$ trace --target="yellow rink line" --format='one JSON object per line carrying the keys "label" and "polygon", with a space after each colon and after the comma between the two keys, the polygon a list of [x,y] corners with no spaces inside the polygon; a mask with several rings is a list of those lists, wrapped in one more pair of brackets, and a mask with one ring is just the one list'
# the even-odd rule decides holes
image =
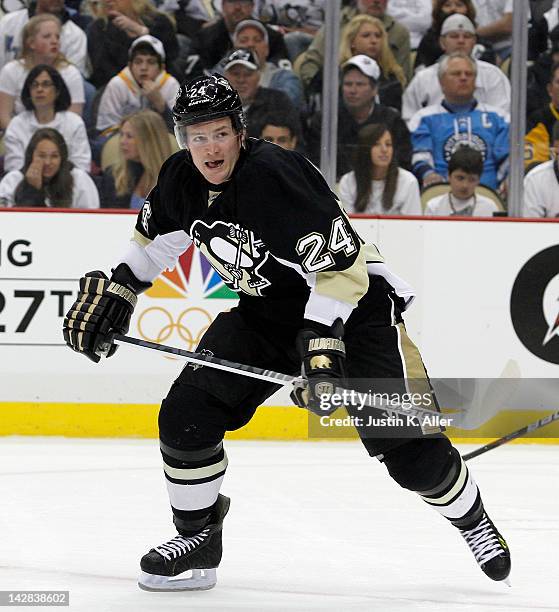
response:
{"label": "yellow rink line", "polygon": [[[104,404],[0,402],[0,436],[11,435],[26,435],[81,437],[113,437],[156,438],[158,405],[124,404]],[[322,439],[345,440],[357,437],[351,427],[324,428],[319,426],[318,417],[310,416],[306,411],[292,407],[264,407],[259,408],[251,422],[240,430],[226,434],[228,439],[291,440]],[[466,432],[449,429],[449,436],[457,442],[483,444],[516,430],[549,414],[543,411],[509,411],[501,414],[479,429]],[[559,421],[515,441],[522,443],[559,444]]]}

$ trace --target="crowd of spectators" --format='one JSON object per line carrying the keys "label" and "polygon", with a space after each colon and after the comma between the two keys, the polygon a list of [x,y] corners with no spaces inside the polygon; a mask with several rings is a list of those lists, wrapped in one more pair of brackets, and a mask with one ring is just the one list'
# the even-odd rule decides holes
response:
{"label": "crowd of spectators", "polygon": [[[161,164],[175,149],[171,109],[180,83],[203,74],[222,73],[239,92],[247,118],[248,135],[300,152],[318,164],[321,155],[322,79],[325,50],[324,18],[327,0],[67,0],[31,0],[26,7],[0,15],[0,101],[1,159],[0,204],[5,206],[102,207],[139,208],[154,184]],[[506,211],[511,101],[510,66],[513,0],[340,0],[337,189],[343,207],[354,214],[491,216]],[[525,143],[525,216],[559,216],[559,0],[533,0],[530,4],[527,123]]]}

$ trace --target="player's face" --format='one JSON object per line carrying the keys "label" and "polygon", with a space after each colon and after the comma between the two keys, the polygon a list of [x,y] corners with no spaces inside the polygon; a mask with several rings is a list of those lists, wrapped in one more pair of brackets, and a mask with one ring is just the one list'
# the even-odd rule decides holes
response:
{"label": "player's face", "polygon": [[34,162],[42,162],[42,177],[48,180],[53,178],[59,171],[61,163],[61,158],[59,150],[55,143],[47,139],[39,141],[33,153],[32,160]]}
{"label": "player's face", "polygon": [[158,60],[155,56],[148,54],[137,54],[131,62],[130,67],[132,74],[138,83],[142,83],[146,81],[154,81],[161,71],[161,69]]}
{"label": "player's face", "polygon": [[465,3],[461,0],[446,0],[441,6],[441,12],[446,15],[451,15],[449,14],[457,13],[465,15],[467,14],[467,7]]}
{"label": "player's face", "polygon": [[351,45],[351,49],[354,55],[364,54],[377,60],[380,55],[382,40],[382,33],[377,27],[371,24],[363,24],[357,33]]}
{"label": "player's face", "polygon": [[559,108],[559,68],[555,72],[551,81],[548,85],[547,88],[548,93],[555,108]]}
{"label": "player's face", "polygon": [[366,14],[379,18],[383,17],[385,13],[388,0],[358,0],[357,4],[359,13]]}
{"label": "player's face", "polygon": [[392,161],[393,155],[393,145],[392,138],[389,132],[384,132],[374,145],[371,148],[371,160],[374,167],[379,170],[386,170]]}
{"label": "player's face", "polygon": [[476,42],[476,36],[470,32],[458,31],[452,31],[444,36],[440,37],[441,48],[448,54],[459,52],[470,55]]}
{"label": "player's face", "polygon": [[255,97],[260,81],[260,74],[259,70],[252,70],[240,64],[236,64],[226,71],[225,75],[234,89],[236,89],[243,103],[243,104],[250,103]]}
{"label": "player's face", "polygon": [[54,107],[55,101],[56,101],[57,91],[49,74],[45,71],[43,71],[37,75],[37,76],[30,85],[30,94],[34,109]]}
{"label": "player's face", "polygon": [[451,192],[454,197],[461,199],[468,199],[473,196],[476,187],[478,186],[480,177],[476,174],[468,173],[462,170],[458,169],[449,174],[448,180],[451,188]]}
{"label": "player's face", "polygon": [[217,185],[229,180],[240,154],[242,136],[233,129],[230,117],[203,123],[187,126],[186,131],[187,144],[195,166],[209,183]]}
{"label": "player's face", "polygon": [[350,112],[359,110],[372,104],[377,91],[376,87],[373,87],[370,79],[357,69],[351,69],[346,72],[343,78],[342,85],[342,94],[344,103]]}
{"label": "player's face", "polygon": [[262,65],[266,62],[269,52],[269,47],[265,40],[263,33],[258,28],[248,26],[242,29],[237,36],[235,42],[235,46],[238,48],[250,48],[255,52],[261,65]]}
{"label": "player's face", "polygon": [[47,21],[40,24],[35,36],[29,41],[29,48],[37,55],[46,58],[50,58],[54,59],[58,54],[60,50],[60,29],[57,23],[53,21]]}
{"label": "player's face", "polygon": [[285,149],[294,150],[296,146],[297,142],[296,136],[292,135],[289,128],[267,124],[262,131],[261,138],[278,145]]}
{"label": "player's face", "polygon": [[466,103],[472,99],[475,87],[475,73],[470,62],[466,59],[456,58],[448,62],[446,71],[442,76],[440,81],[442,89],[446,99],[452,103]]}
{"label": "player's face", "polygon": [[120,150],[125,160],[140,162],[140,158],[137,145],[136,134],[134,129],[130,122],[126,121],[123,124],[120,130]]}

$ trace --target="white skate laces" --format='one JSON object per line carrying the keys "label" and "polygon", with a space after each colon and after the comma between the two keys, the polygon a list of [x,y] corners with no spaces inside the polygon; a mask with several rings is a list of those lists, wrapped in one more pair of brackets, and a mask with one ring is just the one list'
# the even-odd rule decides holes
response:
{"label": "white skate laces", "polygon": [[478,525],[472,529],[468,530],[460,530],[463,536],[470,548],[477,562],[481,566],[491,559],[506,552],[506,547],[499,537],[496,531],[485,515]]}
{"label": "white skate laces", "polygon": [[153,549],[157,552],[167,560],[174,559],[193,550],[204,542],[209,536],[210,529],[206,528],[194,536],[188,537],[180,535],[173,538],[168,542]]}

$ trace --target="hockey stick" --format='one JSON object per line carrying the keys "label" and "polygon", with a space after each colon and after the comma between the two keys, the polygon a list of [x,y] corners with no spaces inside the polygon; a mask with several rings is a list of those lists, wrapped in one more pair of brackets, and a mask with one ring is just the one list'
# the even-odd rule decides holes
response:
{"label": "hockey stick", "polygon": [[[192,352],[177,348],[119,334],[115,334],[111,341],[116,344],[129,344],[176,355],[189,362],[273,383],[284,386],[288,386],[305,380],[301,377],[296,377],[277,372],[226,360],[208,354]],[[368,394],[358,392],[340,387],[335,387],[333,393],[345,399],[349,396],[354,397],[357,393],[361,405],[377,409],[382,409],[402,416],[419,418],[432,417],[436,419],[449,418],[449,416],[436,411],[418,407],[403,408],[402,406],[380,401],[373,401]]]}
{"label": "hockey stick", "polygon": [[283,374],[218,358],[206,353],[196,353],[170,346],[143,340],[119,334],[115,334],[111,340],[117,344],[130,344],[179,356],[189,362],[210,367],[217,369],[258,379],[282,385],[290,385],[298,379],[296,377]]}
{"label": "hockey stick", "polygon": [[521,437],[526,434],[545,426],[559,419],[559,411],[558,411],[540,419],[516,431],[510,433],[498,439],[467,454],[463,455],[463,459],[467,461],[468,460],[476,457],[492,449],[502,445],[514,439]]}

